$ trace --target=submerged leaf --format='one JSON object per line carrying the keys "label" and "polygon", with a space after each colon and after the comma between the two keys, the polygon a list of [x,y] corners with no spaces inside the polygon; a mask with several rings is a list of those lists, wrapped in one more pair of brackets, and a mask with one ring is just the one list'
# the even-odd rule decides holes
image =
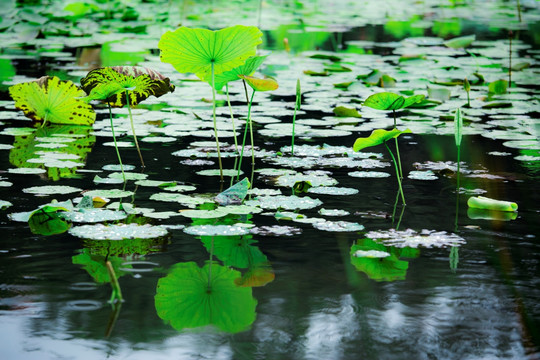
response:
{"label": "submerged leaf", "polygon": [[256,47],[262,42],[260,30],[253,26],[238,25],[215,31],[204,29],[193,29],[182,26],[174,31],[169,31],[162,35],[158,45],[161,52],[160,57],[162,62],[169,63],[180,73],[195,73],[202,81],[211,77],[212,65],[214,69],[214,74],[219,74],[232,69],[241,65],[250,57],[256,55]]}
{"label": "submerged leaf", "polygon": [[9,92],[11,96],[15,101],[15,107],[23,111],[26,116],[36,121],[49,122],[55,124],[86,125],[93,125],[96,115],[91,106],[78,99],[86,94],[70,81],[63,81],[56,77],[45,76],[35,81],[17,84],[10,87]]}
{"label": "submerged leaf", "polygon": [[357,138],[353,146],[353,151],[358,151],[368,147],[379,145],[392,138],[395,138],[404,133],[411,133],[411,130],[407,129],[403,131],[396,129],[389,131],[382,129],[377,129],[372,132],[370,136],[366,138]]}

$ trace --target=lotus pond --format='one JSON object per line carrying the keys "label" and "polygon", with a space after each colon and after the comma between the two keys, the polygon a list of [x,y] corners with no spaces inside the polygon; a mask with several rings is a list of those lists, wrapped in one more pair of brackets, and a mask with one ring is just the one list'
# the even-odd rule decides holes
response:
{"label": "lotus pond", "polygon": [[75,1],[2,1],[0,28],[0,232],[0,342],[4,359],[529,359],[540,357],[540,194],[540,1],[317,1],[237,1],[101,0]]}

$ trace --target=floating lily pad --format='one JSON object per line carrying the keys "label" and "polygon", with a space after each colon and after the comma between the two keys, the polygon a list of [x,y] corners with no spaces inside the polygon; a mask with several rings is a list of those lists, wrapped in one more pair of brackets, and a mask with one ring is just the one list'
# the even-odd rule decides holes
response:
{"label": "floating lily pad", "polygon": [[166,236],[168,233],[166,229],[160,226],[142,225],[133,223],[129,224],[104,225],[102,224],[75,226],[70,229],[69,233],[74,236],[85,239],[96,240],[116,240],[139,239],[151,239]]}
{"label": "floating lily pad", "polygon": [[279,195],[277,196],[260,196],[253,200],[249,200],[245,202],[245,205],[254,206],[258,206],[264,209],[282,209],[289,210],[304,209],[308,209],[316,207],[322,204],[321,200],[311,198],[306,196],[301,197],[293,196],[289,196]]}
{"label": "floating lily pad", "polygon": [[438,178],[431,170],[428,170],[424,171],[410,171],[408,177],[408,178],[418,180],[437,180]]}
{"label": "floating lily pad", "polygon": [[68,194],[80,192],[82,191],[82,189],[70,186],[52,185],[48,185],[44,186],[38,186],[22,189],[23,192],[32,194],[40,196]]}
{"label": "floating lily pad", "polygon": [[20,168],[12,168],[8,169],[8,172],[14,174],[40,174],[48,172],[44,169],[40,168],[30,168],[22,167]]}
{"label": "floating lily pad", "polygon": [[249,234],[250,230],[246,226],[232,225],[197,225],[195,226],[186,227],[183,231],[189,234],[197,236],[227,236],[244,235]]}
{"label": "floating lily pad", "polygon": [[157,193],[150,196],[150,200],[162,201],[169,202],[176,202],[189,207],[193,208],[197,205],[204,204],[210,200],[200,197],[190,196],[182,194],[172,193],[168,193],[160,192],[162,193]]}
{"label": "floating lily pad", "polygon": [[323,186],[319,186],[317,187],[311,187],[308,191],[308,193],[320,194],[331,195],[353,195],[358,193],[359,191],[357,189],[351,188],[341,187]]}
{"label": "floating lily pad", "polygon": [[294,227],[288,226],[272,225],[274,226],[262,226],[251,229],[251,233],[256,235],[267,236],[292,236],[297,235],[302,233],[302,229]]}
{"label": "floating lily pad", "polygon": [[350,214],[348,211],[341,209],[329,209],[321,208],[318,213],[324,216],[346,216]]}
{"label": "floating lily pad", "polygon": [[391,176],[389,175],[391,174],[385,172],[367,171],[354,171],[348,173],[349,176],[359,178],[383,178]]}
{"label": "floating lily pad", "polygon": [[65,219],[75,223],[96,223],[100,222],[122,220],[127,218],[128,214],[123,211],[116,211],[104,209],[82,209],[78,211],[63,212],[60,216]]}
{"label": "floating lily pad", "polygon": [[129,191],[117,189],[113,189],[111,190],[92,190],[85,192],[85,196],[90,196],[94,198],[96,197],[103,198],[122,198],[126,197],[131,196],[134,194],[132,191]]}
{"label": "floating lily pad", "polygon": [[448,233],[444,231],[424,230],[417,232],[411,229],[400,231],[396,231],[394,228],[386,231],[371,231],[364,235],[368,238],[373,239],[388,246],[394,246],[399,248],[408,247],[414,248],[421,247],[431,248],[434,247],[438,248],[443,247],[459,246],[465,244],[465,240],[456,234]]}
{"label": "floating lily pad", "polygon": [[3,200],[0,200],[0,210],[4,210],[8,208],[13,205],[11,202]]}
{"label": "floating lily pad", "polygon": [[313,225],[316,229],[321,230],[333,232],[347,232],[360,231],[364,229],[363,225],[357,223],[344,221],[322,221],[318,222],[314,222]]}

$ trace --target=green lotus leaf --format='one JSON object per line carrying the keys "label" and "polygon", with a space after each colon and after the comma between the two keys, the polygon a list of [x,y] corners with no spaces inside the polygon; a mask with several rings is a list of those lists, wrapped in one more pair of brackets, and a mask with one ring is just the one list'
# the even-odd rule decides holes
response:
{"label": "green lotus leaf", "polygon": [[240,75],[239,76],[239,77],[245,80],[248,84],[252,88],[257,91],[270,91],[275,90],[278,88],[278,84],[275,80],[270,78],[266,78],[262,79],[250,76]]}
{"label": "green lotus leaf", "polygon": [[473,35],[458,37],[449,40],[444,42],[444,45],[450,48],[458,49],[467,47],[473,43],[476,39],[476,35],[473,34]]}
{"label": "green lotus leaf", "polygon": [[[350,252],[352,265],[358,270],[366,274],[371,279],[378,281],[392,281],[405,279],[408,267],[408,262],[399,259],[397,255],[390,249],[370,239],[362,239],[352,246]],[[375,255],[375,252],[380,253],[385,252],[389,255],[383,257]],[[356,255],[361,252],[362,256]]]}
{"label": "green lotus leaf", "polygon": [[93,125],[96,115],[91,106],[78,98],[85,96],[84,91],[80,90],[72,81],[63,81],[56,77],[45,76],[35,81],[17,84],[10,87],[9,92],[11,96],[15,101],[15,107],[23,111],[26,116],[38,122],[45,121],[55,124],[82,125]]}
{"label": "green lotus leaf", "polygon": [[392,138],[395,138],[404,133],[411,133],[411,129],[407,129],[403,131],[396,129],[389,131],[382,129],[373,130],[370,136],[366,138],[357,138],[353,146],[353,150],[356,152],[368,147],[379,145]]}
{"label": "green lotus leaf", "polygon": [[87,101],[98,99],[107,102],[114,107],[122,107],[127,104],[126,91],[128,92],[130,105],[136,105],[152,95],[156,97],[159,97],[169,92],[174,92],[175,88],[171,83],[169,79],[158,72],[148,68],[135,66],[114,66],[95,69],[89,72],[86,77],[81,79],[81,83],[82,89],[89,95],[83,99]]}
{"label": "green lotus leaf", "polygon": [[176,264],[167,276],[159,280],[155,297],[155,306],[159,317],[168,322],[177,330],[213,325],[225,332],[236,333],[247,329],[255,320],[255,310],[257,302],[252,295],[252,289],[248,287],[240,287],[235,284],[235,280],[241,277],[240,272],[210,262],[200,269],[194,262]]}
{"label": "green lotus leaf", "polygon": [[338,106],[332,110],[337,117],[349,117],[360,118],[361,116],[358,111],[354,108],[349,108],[342,106]]}
{"label": "green lotus leaf", "polygon": [[423,100],[425,96],[423,95],[416,95],[406,98],[400,95],[394,93],[388,92],[384,92],[380,93],[374,94],[365,99],[364,106],[370,107],[374,109],[381,110],[396,110],[408,107],[413,104],[419,102]]}
{"label": "green lotus leaf", "polygon": [[[248,58],[245,63],[228,71],[222,73],[214,76],[214,86],[216,90],[221,90],[223,86],[232,81],[239,80],[241,75],[251,76],[256,70],[264,61],[268,55],[263,56],[253,56]],[[205,80],[207,82],[211,85],[211,73]]]}
{"label": "green lotus leaf", "polygon": [[506,80],[500,79],[502,80],[497,80],[490,83],[488,87],[488,91],[489,93],[498,95],[507,93],[508,85],[509,85],[507,80]]}
{"label": "green lotus leaf", "polygon": [[238,25],[215,31],[204,29],[193,29],[182,26],[174,31],[169,31],[162,35],[158,45],[161,52],[160,57],[162,62],[169,63],[180,73],[195,73],[201,80],[210,79],[213,65],[215,75],[231,70],[243,64],[250,57],[256,55],[256,46],[262,43],[262,33],[257,27]]}

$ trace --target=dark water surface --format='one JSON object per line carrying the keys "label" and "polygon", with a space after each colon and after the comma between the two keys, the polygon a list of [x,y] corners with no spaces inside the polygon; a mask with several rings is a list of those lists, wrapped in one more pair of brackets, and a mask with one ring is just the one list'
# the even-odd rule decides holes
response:
{"label": "dark water surface", "polygon": [[[76,177],[54,182],[41,175],[10,174],[9,149],[0,150],[0,176],[14,185],[2,188],[0,198],[15,204],[0,215],[0,359],[392,359],[536,359],[540,357],[540,242],[540,204],[538,160],[529,162],[514,160],[521,152],[503,145],[504,140],[476,135],[464,135],[460,159],[471,169],[483,169],[495,178],[462,176],[461,183],[469,189],[485,189],[488,197],[515,201],[520,206],[515,219],[509,221],[478,219],[468,211],[466,194],[459,195],[456,219],[456,177],[452,170],[433,171],[439,178],[431,181],[407,179],[406,174],[415,169],[414,162],[455,162],[456,150],[452,131],[445,135],[409,134],[399,137],[407,207],[398,206],[392,219],[398,189],[393,166],[372,170],[389,172],[390,178],[354,178],[347,174],[359,168],[324,167],[341,186],[358,189],[358,194],[343,196],[300,194],[321,200],[325,209],[343,209],[351,214],[326,220],[358,222],[366,231],[336,232],[317,230],[310,224],[275,219],[273,209],[241,219],[257,226],[288,225],[303,231],[293,236],[248,235],[251,246],[266,256],[275,278],[264,286],[251,288],[256,303],[256,320],[244,330],[228,333],[211,326],[176,329],[157,315],[155,301],[158,281],[168,275],[175,264],[193,262],[202,267],[211,255],[199,238],[185,233],[181,228],[169,228],[169,235],[155,243],[150,253],[120,256],[125,273],[119,279],[125,302],[114,308],[108,301],[112,290],[108,283],[97,283],[73,258],[83,253],[89,244],[68,233],[46,237],[32,234],[26,223],[10,221],[6,214],[32,210],[54,199],[61,201],[75,198],[78,194],[37,197],[21,190],[34,186],[62,184],[85,189],[116,189],[119,185],[95,185],[93,172],[78,172]],[[409,263],[405,275],[389,281],[375,281],[351,263],[351,247],[370,231],[386,231],[399,225],[399,230],[446,232],[440,244],[428,248],[420,246],[414,256],[399,258]],[[213,140],[189,135],[167,144],[141,142],[148,179],[194,184],[197,194],[216,194],[221,190],[218,177],[198,176],[195,171],[218,168],[214,165],[188,166],[179,162],[186,159],[171,155],[194,141]],[[84,167],[106,178],[102,166],[117,162],[113,148],[102,144],[113,140],[108,136],[98,136]],[[126,190],[136,191],[134,197],[125,199],[141,207],[154,208],[156,212],[185,210],[183,205],[149,200],[156,188],[138,186],[129,181]],[[297,144],[352,146],[356,137],[369,135],[369,131],[357,131],[348,136],[297,140]],[[256,134],[255,144],[271,152],[290,144],[289,137],[269,137]],[[37,77],[40,69],[50,70],[50,65],[27,59],[18,61],[17,73]],[[192,219],[181,216],[148,220],[151,224],[191,226]],[[276,187],[268,178],[255,174],[254,188],[277,189],[288,195],[290,188]],[[342,41],[363,39],[364,33],[382,29],[368,26],[343,34]],[[272,96],[272,101],[291,111],[293,88],[289,94]],[[134,148],[122,148],[123,163],[137,165],[139,160]],[[297,119],[317,119],[332,112],[316,110],[307,110]],[[538,106],[527,113],[538,138]],[[16,119],[4,119],[1,128],[30,126]],[[458,247],[444,241],[447,234],[456,234],[464,240]],[[309,217],[320,217],[319,208],[299,211]],[[13,144],[13,136],[0,135],[0,144]],[[256,168],[278,167],[257,158]],[[224,169],[233,168],[233,160],[224,158]],[[384,149],[376,147],[386,161],[391,161]],[[250,173],[250,159],[245,160],[244,172]],[[276,116],[278,120],[290,122],[290,116]],[[233,104],[241,106],[240,90]],[[98,116],[98,122],[108,114],[103,110]],[[532,93],[538,96],[537,87],[529,86]],[[523,38],[537,46],[527,34]],[[262,111],[257,116],[273,116]],[[1,98],[9,99],[5,90]],[[2,111],[13,111],[6,105]],[[508,153],[498,157],[494,152]],[[479,122],[490,120],[485,115]],[[331,48],[331,41],[322,45]]]}

